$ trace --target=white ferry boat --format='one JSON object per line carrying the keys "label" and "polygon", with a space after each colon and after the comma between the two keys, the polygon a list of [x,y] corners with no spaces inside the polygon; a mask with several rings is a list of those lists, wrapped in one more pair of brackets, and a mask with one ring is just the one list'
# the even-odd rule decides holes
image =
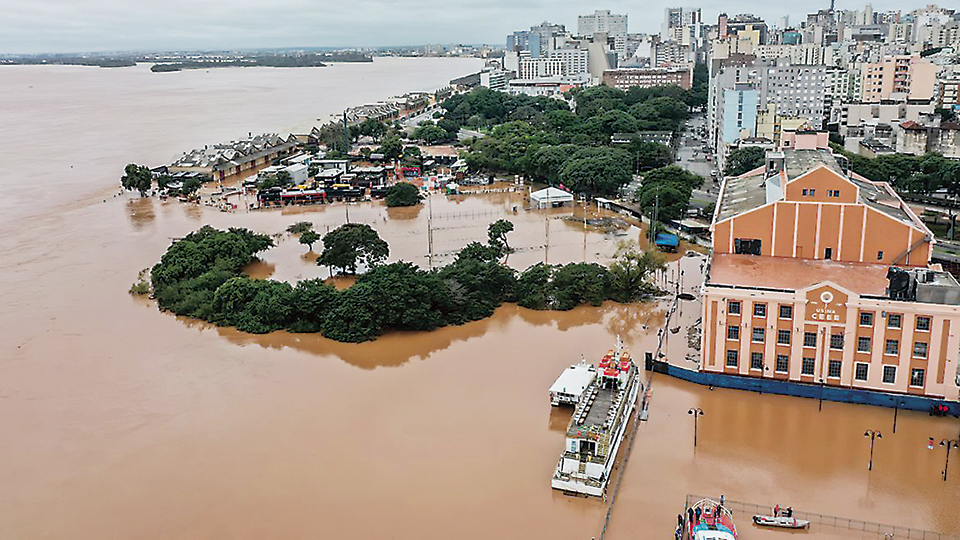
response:
{"label": "white ferry boat", "polygon": [[597,367],[597,376],[586,389],[574,412],[566,432],[566,447],[558,463],[552,479],[552,488],[568,492],[596,496],[602,496],[610,476],[614,461],[628,426],[628,421],[635,408],[638,394],[641,386],[639,371],[628,352],[623,351],[618,338],[617,349],[608,351]]}

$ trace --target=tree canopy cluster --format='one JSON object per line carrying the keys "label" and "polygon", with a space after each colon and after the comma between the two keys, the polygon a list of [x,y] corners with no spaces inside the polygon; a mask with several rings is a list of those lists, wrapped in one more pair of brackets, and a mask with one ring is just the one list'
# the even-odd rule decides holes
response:
{"label": "tree canopy cluster", "polygon": [[420,203],[421,199],[420,191],[418,187],[407,182],[399,182],[388,188],[385,198],[385,202],[388,207],[401,207],[414,206]]}
{"label": "tree canopy cluster", "polygon": [[319,332],[331,339],[347,342],[369,341],[390,330],[428,330],[485,318],[504,302],[513,302],[535,309],[569,309],[585,303],[597,305],[608,299],[632,301],[657,291],[646,279],[648,273],[663,265],[656,256],[624,248],[610,269],[597,264],[536,265],[519,274],[499,261],[508,247],[504,238],[509,228],[502,224],[488,232],[495,245],[474,242],[464,247],[451,264],[428,272],[409,262],[372,262],[368,271],[360,275],[353,286],[341,291],[319,279],[302,280],[294,286],[284,282],[253,279],[242,274],[242,269],[258,253],[274,245],[270,237],[242,229],[217,230],[207,226],[174,243],[152,269],[151,282],[160,308],[254,334],[284,329],[294,332]]}
{"label": "tree canopy cluster", "polygon": [[645,214],[652,217],[655,212],[660,220],[681,220],[689,204],[693,190],[701,186],[703,182],[703,178],[678,166],[673,165],[649,171],[645,175],[641,185],[636,194],[639,203]]}
{"label": "tree canopy cluster", "polygon": [[151,188],[152,184],[152,172],[148,167],[137,165],[132,163],[125,166],[124,170],[124,174],[121,178],[121,183],[122,187],[129,191],[135,190],[140,192],[141,195],[145,195]]}
{"label": "tree canopy cluster", "polygon": [[727,176],[738,176],[764,165],[766,152],[763,148],[755,146],[746,146],[734,150],[728,155],[723,173]]}
{"label": "tree canopy cluster", "polygon": [[[473,142],[465,158],[472,170],[493,170],[524,175],[536,181],[553,185],[562,184],[573,191],[595,194],[612,194],[629,181],[635,171],[662,167],[672,162],[672,150],[666,146],[641,140],[636,134],[642,131],[680,131],[695,99],[690,92],[675,86],[636,88],[624,91],[604,86],[575,91],[571,96],[575,104],[575,111],[570,109],[566,102],[550,98],[509,95],[483,88],[449,98],[441,104],[447,113],[439,123],[453,122],[458,128],[463,125],[490,130],[487,136]],[[628,144],[610,145],[613,134],[634,135]]]}

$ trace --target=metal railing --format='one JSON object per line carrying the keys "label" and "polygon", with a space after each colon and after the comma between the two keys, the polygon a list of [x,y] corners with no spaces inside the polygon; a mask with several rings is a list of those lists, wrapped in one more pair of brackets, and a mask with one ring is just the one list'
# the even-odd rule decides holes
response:
{"label": "metal railing", "polygon": [[[874,534],[878,537],[919,540],[960,540],[960,535],[943,533],[893,525],[884,524],[793,509],[793,518],[810,521],[812,527],[827,527]],[[731,511],[741,527],[748,525],[753,515],[773,515],[773,508],[769,505],[762,505],[726,499],[723,506]],[[719,496],[707,497],[698,495],[688,494],[685,501],[685,509],[700,500],[705,499],[719,500]]]}

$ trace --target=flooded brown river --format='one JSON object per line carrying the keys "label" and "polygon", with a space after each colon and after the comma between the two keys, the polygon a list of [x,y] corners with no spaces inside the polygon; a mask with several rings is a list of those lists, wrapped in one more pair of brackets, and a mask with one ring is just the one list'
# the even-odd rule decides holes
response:
{"label": "flooded brown river", "polygon": [[[323,231],[346,221],[345,205],[234,214],[173,202],[113,194],[123,164],[136,160],[154,165],[194,146],[260,131],[279,130],[335,108],[415,89],[435,87],[478,66],[475,61],[390,60],[361,77],[367,81],[395,77],[391,87],[358,98],[328,89],[322,71],[224,70],[165,80],[158,90],[150,73],[73,68],[0,68],[0,180],[5,196],[0,205],[0,512],[0,538],[439,538],[598,538],[607,508],[602,501],[567,497],[549,489],[570,412],[550,408],[546,390],[562,369],[584,355],[593,361],[622,337],[638,359],[654,346],[668,306],[608,304],[555,314],[504,306],[490,319],[428,333],[390,334],[370,344],[339,344],[314,335],[248,335],[160,313],[153,302],[126,293],[138,271],[155,263],[171,241],[207,223],[216,227],[245,226],[271,235],[304,218]],[[948,482],[941,481],[944,452],[926,450],[926,437],[958,437],[959,423],[901,411],[894,435],[892,410],[828,403],[818,413],[816,401],[705,388],[655,375],[649,421],[641,424],[606,538],[669,538],[686,494],[696,493],[911,527],[960,534],[960,452],[954,455]],[[449,199],[435,195],[427,207],[394,213],[376,203],[349,205],[350,220],[372,224],[390,244],[392,256],[428,266],[427,217],[432,213],[434,264],[445,264],[462,244],[484,238],[487,223],[503,217],[516,222],[510,264],[520,269],[536,262],[607,261],[620,240],[639,237],[635,228],[620,237],[560,219],[570,212],[525,212],[517,194],[499,193]],[[277,245],[250,272],[288,281],[325,275],[295,238],[279,233]],[[788,535],[755,529],[746,515],[736,515],[742,539]],[[881,429],[872,473],[868,473],[865,429]],[[703,407],[696,453],[688,407]],[[858,537],[847,533],[813,533],[810,537]],[[316,105],[326,95],[336,103],[326,111]],[[684,258],[688,276],[699,263]],[[685,313],[698,310],[697,302],[684,302]]]}

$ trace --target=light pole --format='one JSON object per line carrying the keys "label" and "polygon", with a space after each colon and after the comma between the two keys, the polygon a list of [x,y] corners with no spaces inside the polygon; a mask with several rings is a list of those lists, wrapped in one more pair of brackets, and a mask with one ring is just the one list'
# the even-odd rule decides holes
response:
{"label": "light pole", "polygon": [[704,412],[701,408],[697,407],[688,410],[688,414],[693,415],[694,419],[694,447],[696,448],[697,444],[697,440],[698,422],[699,417],[704,415]]}
{"label": "light pole", "polygon": [[893,433],[896,433],[896,429],[898,413],[899,407],[904,404],[903,400],[895,397],[894,399],[895,407],[895,411],[893,421]]}
{"label": "light pole", "polygon": [[863,435],[870,438],[870,450],[868,470],[872,471],[873,458],[874,446],[875,440],[882,438],[882,434],[877,430],[867,430]]}
{"label": "light pole", "polygon": [[[945,481],[947,480],[950,453],[952,449],[960,447],[960,439],[945,439],[940,441],[940,446],[946,449],[945,463],[942,475],[942,480]],[[933,449],[933,444],[934,438],[930,437],[928,448]]]}
{"label": "light pole", "polygon": [[823,378],[819,378],[820,390],[819,397],[818,412],[822,411],[823,393],[825,382]]}

